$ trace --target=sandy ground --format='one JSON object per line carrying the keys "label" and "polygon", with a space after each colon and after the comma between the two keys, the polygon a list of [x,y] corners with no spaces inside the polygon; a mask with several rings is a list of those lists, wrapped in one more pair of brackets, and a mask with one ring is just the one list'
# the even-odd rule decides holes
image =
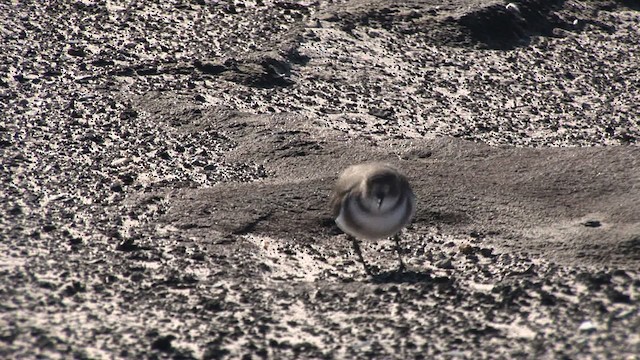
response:
{"label": "sandy ground", "polygon": [[[382,2],[186,1],[139,2],[137,1],[6,2],[0,5],[0,344],[0,358],[216,358],[637,359],[640,353],[640,205],[640,12],[634,1],[521,1],[512,3],[484,0]],[[379,274],[369,278],[356,260],[349,242],[330,219],[327,201],[335,177],[347,164],[379,159],[395,164],[408,175],[419,201],[414,222],[402,233],[402,250],[409,271],[399,274],[391,240],[362,243],[364,255]]]}

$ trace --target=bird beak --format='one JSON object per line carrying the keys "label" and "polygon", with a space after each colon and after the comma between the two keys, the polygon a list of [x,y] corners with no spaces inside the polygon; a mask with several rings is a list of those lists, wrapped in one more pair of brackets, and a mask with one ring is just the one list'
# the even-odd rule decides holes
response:
{"label": "bird beak", "polygon": [[377,205],[379,209],[380,208],[383,202],[384,198],[385,197],[378,197],[377,201]]}

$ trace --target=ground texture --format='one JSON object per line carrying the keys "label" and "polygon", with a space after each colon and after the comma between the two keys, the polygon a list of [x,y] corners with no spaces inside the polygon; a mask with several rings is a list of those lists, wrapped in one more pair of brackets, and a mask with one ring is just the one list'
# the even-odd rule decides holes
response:
{"label": "ground texture", "polygon": [[[640,11],[636,1],[524,0],[509,4],[490,0],[336,1],[81,1],[2,2],[0,10],[0,358],[200,358],[637,359],[640,353],[640,49]],[[378,273],[367,277],[347,241],[329,218],[328,197],[338,172],[349,164],[372,160],[390,161],[408,174],[418,199],[417,217],[402,235],[402,252],[409,271],[399,274],[391,240],[362,244],[364,256]]]}

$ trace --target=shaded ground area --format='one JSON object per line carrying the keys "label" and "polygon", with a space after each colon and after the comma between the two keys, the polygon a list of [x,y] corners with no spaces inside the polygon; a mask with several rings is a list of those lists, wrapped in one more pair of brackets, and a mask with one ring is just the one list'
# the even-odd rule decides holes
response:
{"label": "shaded ground area", "polygon": [[[490,0],[421,1],[397,3],[379,1],[297,2],[164,1],[160,2],[81,1],[44,4],[37,2],[0,5],[0,274],[0,357],[7,358],[527,358],[634,358],[640,351],[640,231],[639,112],[640,14],[634,2],[525,0],[512,5]],[[400,166],[411,179],[420,204],[414,222],[402,235],[403,255],[410,271],[398,275],[392,241],[362,244],[364,256],[380,273],[367,278],[345,237],[333,224],[326,201],[337,173],[350,163],[381,159]]]}
{"label": "shaded ground area", "polygon": [[[353,140],[346,143],[335,137],[337,132],[314,130],[305,121],[290,115],[260,117],[235,114],[225,118],[209,119],[206,112],[199,121],[234,137],[240,144],[228,154],[232,160],[264,162],[268,178],[257,182],[229,184],[207,188],[177,191],[169,195],[170,211],[164,219],[180,228],[195,228],[237,234],[254,233],[310,241],[339,232],[330,218],[327,198],[337,174],[348,165],[364,161],[385,161],[393,163],[409,175],[421,205],[416,215],[415,226],[437,226],[455,235],[475,233],[483,237],[483,242],[518,250],[534,252],[563,263],[587,263],[634,268],[640,266],[638,239],[640,232],[640,174],[637,170],[640,154],[638,147],[572,148],[494,148],[449,138],[426,140],[413,139],[371,142]],[[219,116],[214,110],[210,116]]]}

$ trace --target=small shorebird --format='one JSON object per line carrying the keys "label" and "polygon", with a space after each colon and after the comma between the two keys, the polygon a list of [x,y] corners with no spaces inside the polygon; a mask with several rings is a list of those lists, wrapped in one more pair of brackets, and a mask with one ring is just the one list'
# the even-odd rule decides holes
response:
{"label": "small shorebird", "polygon": [[400,264],[399,271],[404,271],[404,265],[400,252],[399,233],[402,228],[409,223],[415,212],[415,196],[406,177],[390,165],[382,163],[366,163],[351,166],[343,171],[336,182],[330,202],[336,225],[351,238],[354,249],[368,274],[373,275],[368,265],[364,260],[357,238],[363,240],[377,240],[393,236]]}

